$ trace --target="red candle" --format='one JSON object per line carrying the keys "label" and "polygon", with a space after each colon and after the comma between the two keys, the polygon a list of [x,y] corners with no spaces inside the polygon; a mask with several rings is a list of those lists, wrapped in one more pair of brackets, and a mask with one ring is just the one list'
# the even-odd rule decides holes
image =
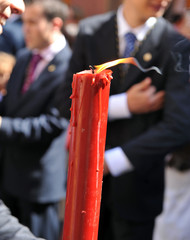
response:
{"label": "red candle", "polygon": [[72,84],[73,92],[71,97],[72,101],[70,127],[71,127],[70,132],[71,136],[69,150],[69,163],[67,189],[66,200],[64,224],[63,235],[63,240],[96,240],[98,235],[99,216],[101,196],[103,172],[103,168],[105,145],[107,124],[108,104],[112,70],[104,70],[99,73],[88,70],[78,73],[74,75]]}

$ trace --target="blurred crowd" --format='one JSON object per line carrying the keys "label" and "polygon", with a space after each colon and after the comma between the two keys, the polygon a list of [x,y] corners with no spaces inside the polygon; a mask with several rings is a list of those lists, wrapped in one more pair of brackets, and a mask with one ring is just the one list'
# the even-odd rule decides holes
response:
{"label": "blurred crowd", "polygon": [[115,10],[93,16],[87,17],[82,8],[60,0],[24,0],[25,8],[21,0],[21,7],[13,5],[12,1],[1,0],[0,4],[2,32],[0,36],[0,194],[0,240],[30,240],[34,239],[61,240],[63,232],[69,150],[67,145],[72,91],[71,87],[73,74],[99,64],[120,58],[135,57],[144,69],[155,65],[161,70],[162,75],[154,71],[144,72],[131,65],[119,65],[114,67],[109,100],[107,136],[105,149],[104,170],[98,240],[190,240],[190,191],[189,187],[190,179],[190,59],[190,0],[123,0]]}

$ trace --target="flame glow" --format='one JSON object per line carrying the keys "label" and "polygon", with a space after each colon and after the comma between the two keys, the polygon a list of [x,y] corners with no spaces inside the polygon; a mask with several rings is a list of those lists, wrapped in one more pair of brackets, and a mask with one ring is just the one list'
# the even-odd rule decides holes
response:
{"label": "flame glow", "polygon": [[99,65],[94,66],[96,69],[96,73],[99,73],[104,70],[110,67],[112,67],[119,64],[123,63],[127,63],[132,64],[138,67],[141,71],[146,72],[151,70],[155,70],[157,73],[162,74],[159,68],[158,68],[154,66],[147,68],[143,68],[139,63],[136,58],[132,57],[128,57],[130,58],[123,58],[115,60]]}

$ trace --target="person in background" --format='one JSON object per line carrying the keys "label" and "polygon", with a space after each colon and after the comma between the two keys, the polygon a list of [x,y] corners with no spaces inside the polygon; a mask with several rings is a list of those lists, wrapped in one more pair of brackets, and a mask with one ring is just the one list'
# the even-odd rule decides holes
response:
{"label": "person in background", "polygon": [[26,226],[23,225],[18,222],[18,219],[11,215],[10,211],[0,199],[0,239],[3,240],[43,240],[45,239],[35,237]]}
{"label": "person in background", "polygon": [[11,74],[16,60],[14,56],[10,54],[4,52],[0,52],[0,96],[1,100],[7,94],[6,87]]}
{"label": "person in background", "polygon": [[[98,65],[118,58],[134,56],[144,68],[156,66],[161,70],[162,75],[154,71],[144,72],[133,65],[117,66],[113,68],[113,79],[111,83],[108,114],[108,121],[104,173],[100,219],[99,239],[130,240],[152,240],[155,219],[162,210],[164,183],[164,159],[168,153],[190,141],[190,102],[189,94],[190,90],[189,73],[189,57],[190,45],[188,41],[175,30],[171,24],[161,16],[170,4],[171,0],[124,0],[117,12],[111,12],[101,15],[91,17],[81,21],[66,79],[60,89],[62,93],[62,100],[65,104],[62,108],[63,116],[70,118],[69,110],[70,106],[71,85],[73,73],[87,69],[91,66]],[[154,108],[156,100],[161,99],[158,105]]]}
{"label": "person in background", "polygon": [[[3,31],[1,35],[0,36],[0,51],[2,51],[13,55],[16,56],[19,50],[25,47],[25,44],[23,30],[22,16],[17,14],[12,14],[10,18],[8,19],[6,23],[3,27]],[[28,2],[26,1],[28,0],[24,0],[24,3]]]}
{"label": "person in background", "polygon": [[65,24],[65,34],[69,43],[72,49],[75,41],[75,39],[78,33],[78,24],[81,19],[84,18],[84,14],[82,10],[78,7],[74,6],[70,6],[69,8],[70,12],[69,16]]}
{"label": "person in background", "polygon": [[[16,218],[12,216],[9,210],[0,199],[0,239],[3,240],[39,240],[41,239],[35,237],[29,230],[28,228],[20,224]],[[15,12],[22,13],[24,10],[24,4],[22,0],[16,1],[18,2],[12,1],[10,1],[0,0],[0,13],[3,14],[8,11],[9,12]],[[3,21],[1,18],[0,21],[0,25],[5,24],[5,20],[3,16]],[[11,15],[9,14],[5,17],[7,18]]]}
{"label": "person in background", "polygon": [[11,211],[14,216],[18,218],[21,223],[29,227],[36,236],[45,238],[48,240],[55,240],[59,239],[60,230],[60,223],[58,215],[58,209],[59,201],[65,196],[65,180],[66,174],[64,173],[65,165],[64,159],[61,153],[63,148],[63,144],[61,135],[67,126],[67,121],[62,118],[58,110],[54,105],[55,94],[65,74],[71,54],[71,50],[62,32],[63,25],[68,13],[68,8],[65,4],[58,0],[27,0],[25,10],[22,16],[25,41],[27,48],[21,50],[18,55],[16,63],[7,86],[7,94],[1,103],[0,107],[0,141],[2,148],[2,159],[3,163],[2,174],[2,198]]}
{"label": "person in background", "polygon": [[190,26],[189,28],[190,20],[190,1],[186,0],[173,0],[172,4],[171,5],[166,12],[164,16],[165,18],[173,24],[176,30],[189,39],[190,39]]}
{"label": "person in background", "polygon": [[183,15],[183,16],[180,22],[176,24],[176,29],[183,35],[187,38],[190,39],[190,26],[189,28],[190,24],[190,8],[188,9],[187,9]]}
{"label": "person in background", "polygon": [[[165,181],[164,204],[162,213],[158,216],[156,220],[153,240],[160,240],[164,239],[171,240],[188,240],[190,236],[190,230],[189,226],[190,218],[190,192],[189,188],[190,178],[190,143],[169,154],[166,158]],[[189,39],[190,39],[190,12],[188,2],[183,0],[175,0],[165,16],[167,18],[171,21],[175,28],[179,32]]]}
{"label": "person in background", "polygon": [[14,14],[6,23],[7,24],[3,26],[3,32],[0,36],[0,50],[13,55],[16,56],[19,50],[25,47],[24,37],[22,27],[22,19],[20,15],[18,15],[18,16]]}

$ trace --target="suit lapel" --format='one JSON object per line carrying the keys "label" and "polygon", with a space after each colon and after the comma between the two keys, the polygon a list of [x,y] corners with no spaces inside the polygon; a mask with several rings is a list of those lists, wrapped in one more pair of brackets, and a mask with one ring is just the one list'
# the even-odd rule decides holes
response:
{"label": "suit lapel", "polygon": [[28,50],[27,50],[27,54],[23,54],[26,56],[20,58],[20,59],[16,64],[11,75],[11,77],[8,84],[8,91],[7,106],[8,112],[11,112],[16,108],[20,101],[22,97],[21,93],[21,89],[23,85],[26,75],[26,70],[30,60],[31,56],[31,52],[28,52]]}
{"label": "suit lapel", "polygon": [[25,95],[27,96],[27,94],[31,96],[30,97],[43,87],[43,85],[46,85],[50,82],[48,81],[52,81],[54,74],[58,73],[57,72],[57,68],[60,64],[59,65],[60,60],[62,62],[62,66],[64,65],[63,61],[65,61],[62,59],[67,59],[63,57],[67,49],[67,47],[61,51],[57,54],[55,56],[52,60],[44,69],[40,74],[39,76],[31,86],[30,88]]}

